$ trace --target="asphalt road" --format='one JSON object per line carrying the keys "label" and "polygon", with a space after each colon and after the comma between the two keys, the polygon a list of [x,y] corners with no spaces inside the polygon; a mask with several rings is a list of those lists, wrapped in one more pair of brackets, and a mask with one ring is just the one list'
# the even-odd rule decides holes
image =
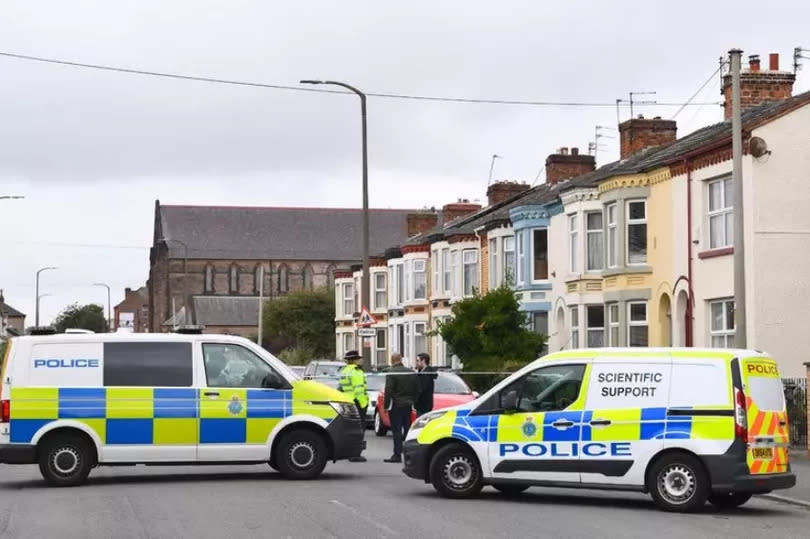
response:
{"label": "asphalt road", "polygon": [[754,499],[741,509],[721,513],[708,506],[702,514],[680,515],[659,512],[647,496],[634,494],[542,489],[531,489],[518,500],[508,500],[489,488],[476,500],[452,501],[439,498],[430,486],[403,476],[401,466],[381,462],[390,454],[391,438],[379,439],[369,432],[369,462],[329,464],[322,479],[306,482],[287,482],[266,466],[100,468],[93,471],[86,486],[57,490],[45,487],[35,466],[0,466],[0,538],[176,538],[181,537],[231,539],[245,537],[283,538],[448,537],[528,537],[571,538],[624,537],[688,538],[752,537],[807,538],[810,533],[810,510],[763,499]]}

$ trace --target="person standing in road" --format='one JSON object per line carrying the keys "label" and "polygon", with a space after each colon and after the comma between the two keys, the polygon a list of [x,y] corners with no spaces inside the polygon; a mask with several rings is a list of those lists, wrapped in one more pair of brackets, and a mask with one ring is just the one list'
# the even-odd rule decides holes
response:
{"label": "person standing in road", "polygon": [[389,411],[393,437],[393,455],[384,462],[397,463],[401,462],[402,446],[410,426],[411,412],[420,394],[420,388],[418,376],[413,370],[403,365],[401,354],[395,352],[391,357],[392,366],[386,377],[384,403],[385,408]]}
{"label": "person standing in road", "polygon": [[[360,418],[363,432],[365,432],[366,419],[365,417],[366,411],[369,401],[367,391],[367,381],[365,372],[358,366],[358,362],[363,358],[355,349],[347,352],[343,357],[347,364],[341,371],[340,390],[352,398],[357,408]],[[350,462],[366,462],[366,458],[362,456],[348,458]]]}
{"label": "person standing in road", "polygon": [[415,406],[418,416],[423,415],[433,410],[435,381],[439,375],[436,368],[430,366],[430,356],[426,353],[418,353],[417,358],[416,365],[420,383],[420,394]]}

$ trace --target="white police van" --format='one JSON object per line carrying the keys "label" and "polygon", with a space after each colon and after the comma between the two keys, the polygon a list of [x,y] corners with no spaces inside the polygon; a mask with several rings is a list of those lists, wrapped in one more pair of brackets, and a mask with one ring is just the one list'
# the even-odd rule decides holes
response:
{"label": "white police van", "polygon": [[280,361],[250,341],[239,337],[197,334],[66,334],[10,338],[2,365],[0,391],[0,464],[38,464],[42,475],[52,486],[80,485],[94,466],[109,464],[174,464],[268,463],[289,478],[312,478],[319,475],[328,461],[359,456],[365,446],[361,421],[351,398],[318,382],[301,380]]}
{"label": "white police van", "polygon": [[788,488],[796,483],[788,461],[788,428],[782,384],[775,361],[763,353],[742,350],[654,349],[569,350],[543,357],[514,374],[471,403],[426,414],[415,421],[404,445],[404,473],[431,483],[441,495],[457,498],[474,496],[486,484],[512,496],[534,486],[647,491],[659,506],[670,511],[691,511],[703,505],[707,499],[718,507],[742,506],[753,494]]}

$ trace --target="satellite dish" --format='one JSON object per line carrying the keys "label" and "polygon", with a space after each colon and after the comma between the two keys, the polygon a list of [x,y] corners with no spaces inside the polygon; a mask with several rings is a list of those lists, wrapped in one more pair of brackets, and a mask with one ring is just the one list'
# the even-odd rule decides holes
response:
{"label": "satellite dish", "polygon": [[752,156],[759,158],[767,154],[771,154],[771,152],[768,148],[766,141],[760,137],[755,137],[750,138],[749,145],[749,150]]}

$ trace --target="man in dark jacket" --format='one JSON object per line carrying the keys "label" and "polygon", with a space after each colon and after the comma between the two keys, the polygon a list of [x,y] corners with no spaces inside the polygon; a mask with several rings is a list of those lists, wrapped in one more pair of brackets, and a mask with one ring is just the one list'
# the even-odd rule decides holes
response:
{"label": "man in dark jacket", "polygon": [[394,443],[394,450],[392,456],[384,462],[397,463],[401,462],[402,446],[410,425],[411,411],[420,395],[420,386],[418,376],[413,370],[406,367],[402,364],[402,357],[398,352],[391,355],[392,368],[387,372],[384,393],[384,406],[389,413]]}
{"label": "man in dark jacket", "polygon": [[420,383],[420,394],[415,406],[418,416],[424,415],[433,409],[434,401],[434,391],[435,381],[438,375],[436,367],[430,367],[430,356],[426,353],[419,353],[417,357],[416,365]]}

